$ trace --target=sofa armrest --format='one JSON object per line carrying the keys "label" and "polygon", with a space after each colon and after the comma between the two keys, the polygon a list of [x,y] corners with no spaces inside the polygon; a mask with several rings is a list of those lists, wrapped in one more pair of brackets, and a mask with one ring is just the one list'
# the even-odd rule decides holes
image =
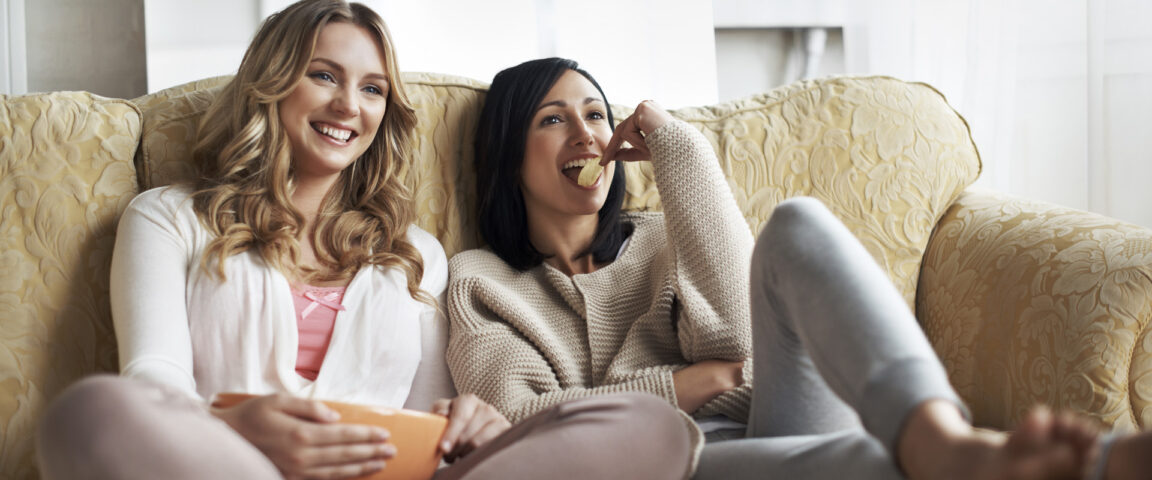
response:
{"label": "sofa armrest", "polygon": [[1005,429],[1017,422],[1028,408],[1037,403],[1087,413],[1122,431],[1152,425],[1152,332],[1148,331],[1152,308],[1152,230],[1094,214],[985,191],[966,190],[939,221],[929,242],[918,282],[916,309],[923,328],[945,364],[953,384],[971,408],[976,424]]}

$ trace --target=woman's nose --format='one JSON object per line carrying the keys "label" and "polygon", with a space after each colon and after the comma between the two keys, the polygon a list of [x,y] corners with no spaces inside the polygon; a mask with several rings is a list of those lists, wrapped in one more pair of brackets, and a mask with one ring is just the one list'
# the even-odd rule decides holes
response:
{"label": "woman's nose", "polygon": [[579,145],[591,145],[595,140],[592,128],[586,121],[578,120],[572,123],[574,131],[572,135],[574,144]]}
{"label": "woman's nose", "polygon": [[351,91],[347,88],[341,88],[335,95],[332,101],[332,108],[338,112],[349,117],[353,117],[359,115],[359,105],[356,91]]}

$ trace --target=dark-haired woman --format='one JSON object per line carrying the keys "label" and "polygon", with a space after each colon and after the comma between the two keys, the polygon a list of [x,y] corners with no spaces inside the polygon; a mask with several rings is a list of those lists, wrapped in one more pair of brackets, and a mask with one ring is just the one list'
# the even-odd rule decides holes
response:
{"label": "dark-haired woman", "polygon": [[[411,192],[403,179],[410,162],[416,116],[400,79],[391,40],[381,18],[367,6],[335,0],[303,0],[268,18],[254,38],[235,77],[221,91],[200,124],[194,158],[199,174],[193,183],[153,189],[134,198],[120,221],[111,272],[111,302],[121,361],[121,377],[93,377],[68,388],[50,407],[40,428],[38,446],[41,473],[45,479],[332,479],[356,477],[384,469],[399,452],[384,428],[343,423],[320,399],[431,410],[449,417],[439,448],[452,465],[438,471],[437,479],[584,478],[682,478],[688,469],[689,440],[674,409],[654,396],[634,394],[566,402],[515,425],[473,395],[456,395],[443,360],[446,321],[437,306],[446,286],[446,257],[437,239],[416,226]],[[257,394],[233,407],[208,409],[207,400],[220,391]]]}
{"label": "dark-haired woman", "polygon": [[[708,141],[697,131],[647,100],[616,128],[606,98],[594,79],[569,59],[533,60],[500,72],[493,80],[482,111],[475,145],[479,228],[487,247],[462,253],[450,260],[448,362],[458,389],[478,395],[516,421],[564,400],[625,391],[642,391],[660,396],[694,419],[684,424],[697,438],[700,478],[899,479],[1077,478],[1099,458],[1094,430],[1079,420],[1035,410],[1012,436],[977,432],[913,316],[882,270],[846,228],[817,200],[801,198],[782,202],[755,244]],[[621,213],[625,175],[620,161],[651,161],[664,213]],[[607,165],[594,183],[580,182],[580,173],[589,161]]]}

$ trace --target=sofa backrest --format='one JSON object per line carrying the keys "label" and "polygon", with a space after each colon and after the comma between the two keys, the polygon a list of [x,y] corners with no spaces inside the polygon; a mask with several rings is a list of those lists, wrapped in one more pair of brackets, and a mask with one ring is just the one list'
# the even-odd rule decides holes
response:
{"label": "sofa backrest", "polygon": [[[730,184],[752,230],[758,233],[777,203],[790,196],[807,195],[821,199],[847,224],[891,275],[911,307],[921,259],[933,226],[960,192],[977,178],[981,164],[966,123],[930,86],[883,77],[836,77],[793,84],[761,95],[713,106],[675,110],[671,113],[702,130],[715,147]],[[438,236],[448,255],[479,245],[474,222],[475,201],[472,143],[487,84],[471,79],[441,74],[409,73],[403,74],[419,118],[412,180],[417,198],[420,226]],[[190,175],[190,150],[201,115],[227,77],[218,77],[166,90],[134,100],[143,109],[144,129],[136,163],[143,189],[164,185]],[[650,165],[629,163],[627,210],[657,210],[661,208]],[[617,119],[623,119],[632,108],[613,105]]]}
{"label": "sofa backrest", "polygon": [[[846,224],[887,272],[912,309],[922,257],[936,223],[961,192],[977,178],[982,165],[966,122],[932,86],[879,76],[867,77],[836,77],[796,83],[755,96],[710,107],[680,109],[673,114],[702,130],[715,147],[731,187],[753,231],[758,233],[780,200],[801,195],[819,198]],[[655,190],[649,175],[641,190],[631,191],[636,207],[655,206]]]}
{"label": "sofa backrest", "polygon": [[34,478],[32,434],[45,404],[74,380],[97,371],[116,372],[117,359],[109,306],[109,268],[117,219],[138,189],[132,161],[141,129],[141,113],[130,101],[104,98],[84,92],[62,92],[11,97],[0,96],[0,478]]}

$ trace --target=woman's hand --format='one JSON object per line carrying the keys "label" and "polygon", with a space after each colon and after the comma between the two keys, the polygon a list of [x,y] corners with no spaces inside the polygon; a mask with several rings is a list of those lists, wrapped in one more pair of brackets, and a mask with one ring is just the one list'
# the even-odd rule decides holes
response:
{"label": "woman's hand", "polygon": [[496,409],[471,393],[451,399],[440,399],[433,405],[432,412],[447,416],[449,420],[447,428],[441,440],[440,448],[444,455],[446,461],[451,462],[468,454],[501,434],[510,427],[509,421]]}
{"label": "woman's hand", "polygon": [[337,424],[340,415],[322,403],[285,394],[275,394],[247,400],[230,408],[212,410],[213,414],[220,418],[268,457],[287,479],[340,479],[360,476],[385,468],[385,460],[391,459],[396,453],[394,446],[388,443],[389,433],[386,429],[365,425]]}
{"label": "woman's hand", "polygon": [[[643,137],[672,120],[672,116],[656,103],[650,100],[645,100],[639,104],[630,116],[618,124],[602,155],[601,165],[613,160],[633,161],[649,160],[651,155]],[[624,140],[632,146],[627,148],[622,148]]]}
{"label": "woman's hand", "polygon": [[707,360],[690,365],[673,374],[674,389],[676,394],[678,407],[685,412],[691,414],[714,398],[725,392],[738,387],[743,384],[743,368],[744,362],[735,362],[715,360]]}

